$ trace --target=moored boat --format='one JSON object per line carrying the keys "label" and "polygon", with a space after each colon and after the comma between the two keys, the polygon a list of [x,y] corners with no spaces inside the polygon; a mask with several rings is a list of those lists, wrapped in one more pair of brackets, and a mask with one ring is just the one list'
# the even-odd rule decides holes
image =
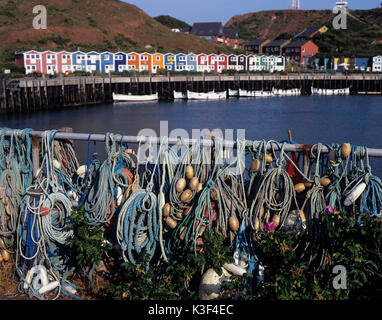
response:
{"label": "moored boat", "polygon": [[242,97],[268,97],[273,96],[273,92],[271,91],[266,91],[260,90],[254,91],[239,89],[239,96]]}
{"label": "moored boat", "polygon": [[116,102],[140,102],[153,101],[157,101],[159,98],[157,93],[150,95],[135,95],[127,94],[129,95],[121,94],[117,94],[113,92],[113,101]]}
{"label": "moored boat", "polygon": [[229,97],[239,97],[239,90],[235,90],[229,89],[228,92]]}
{"label": "moored boat", "polygon": [[311,91],[312,95],[349,95],[350,93],[350,88],[331,89],[327,89],[317,88],[311,87]]}
{"label": "moored boat", "polygon": [[174,90],[173,93],[174,99],[188,99],[187,93],[183,92],[179,92]]}
{"label": "moored boat", "polygon": [[301,95],[301,89],[297,88],[287,89],[277,89],[273,88],[272,91],[274,95],[279,96],[294,96]]}
{"label": "moored boat", "polygon": [[202,92],[197,92],[187,91],[187,95],[188,99],[195,100],[218,100],[225,99],[227,98],[227,94],[224,90],[224,92],[219,92],[211,91],[206,93]]}

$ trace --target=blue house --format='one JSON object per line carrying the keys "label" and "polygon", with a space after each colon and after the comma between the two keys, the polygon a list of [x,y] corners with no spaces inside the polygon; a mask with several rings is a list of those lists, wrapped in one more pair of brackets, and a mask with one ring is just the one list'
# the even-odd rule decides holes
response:
{"label": "blue house", "polygon": [[114,54],[110,52],[104,52],[100,54],[100,58],[101,72],[104,73],[108,73],[112,71],[114,71]]}
{"label": "blue house", "polygon": [[187,64],[186,54],[182,53],[179,53],[175,55],[176,61],[176,65],[175,70],[178,71],[186,70]]}
{"label": "blue house", "polygon": [[371,59],[368,57],[352,57],[351,62],[352,68],[356,70],[366,71],[369,66],[371,69]]}
{"label": "blue house", "polygon": [[166,70],[171,71],[175,71],[176,58],[174,54],[170,53],[168,53],[164,55],[164,65]]}
{"label": "blue house", "polygon": [[101,71],[100,64],[100,54],[97,52],[93,51],[87,53],[86,62],[86,71],[91,72],[99,72]]}
{"label": "blue house", "polygon": [[190,71],[197,71],[197,55],[193,53],[188,53],[186,57],[187,61],[187,70]]}
{"label": "blue house", "polygon": [[77,71],[86,71],[86,55],[84,52],[80,51],[76,51],[71,54],[72,62],[72,72]]}
{"label": "blue house", "polygon": [[122,72],[128,69],[127,62],[127,54],[122,52],[116,52],[114,56],[114,71],[118,72]]}

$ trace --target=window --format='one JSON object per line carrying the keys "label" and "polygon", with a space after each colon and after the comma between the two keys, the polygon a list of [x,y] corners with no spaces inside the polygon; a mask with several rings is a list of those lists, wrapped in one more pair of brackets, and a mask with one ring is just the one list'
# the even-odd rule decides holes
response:
{"label": "window", "polygon": [[156,61],[160,61],[160,56],[156,56]]}
{"label": "window", "polygon": [[109,55],[105,55],[104,58],[105,61],[110,61],[110,56]]}
{"label": "window", "polygon": [[35,59],[35,55],[31,55],[31,58],[34,59]]}
{"label": "window", "polygon": [[34,66],[32,66],[32,70],[35,70],[37,68]]}
{"label": "window", "polygon": [[29,66],[27,66],[27,68],[29,71],[31,67]]}
{"label": "window", "polygon": [[26,58],[29,59],[30,59],[30,55],[26,55]]}
{"label": "window", "polygon": [[179,56],[179,61],[185,61],[185,57],[183,56]]}
{"label": "window", "polygon": [[196,61],[196,57],[195,56],[191,56],[190,59],[190,61]]}

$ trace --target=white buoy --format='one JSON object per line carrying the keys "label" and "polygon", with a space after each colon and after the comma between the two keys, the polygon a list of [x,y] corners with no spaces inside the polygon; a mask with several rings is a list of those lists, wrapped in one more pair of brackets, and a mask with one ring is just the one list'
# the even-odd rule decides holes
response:
{"label": "white buoy", "polygon": [[344,202],[345,207],[346,206],[349,206],[355,202],[361,195],[365,189],[366,187],[366,183],[362,182],[354,188],[352,190],[347,196]]}
{"label": "white buoy", "polygon": [[85,176],[87,170],[87,166],[85,165],[83,165],[79,167],[78,168],[76,172],[79,177],[83,179]]}
{"label": "white buoy", "polygon": [[201,282],[199,288],[199,298],[202,300],[213,300],[219,298],[220,294],[221,287],[223,282],[227,281],[231,276],[228,271],[222,268],[222,275],[220,276],[211,268],[206,271],[202,277]]}

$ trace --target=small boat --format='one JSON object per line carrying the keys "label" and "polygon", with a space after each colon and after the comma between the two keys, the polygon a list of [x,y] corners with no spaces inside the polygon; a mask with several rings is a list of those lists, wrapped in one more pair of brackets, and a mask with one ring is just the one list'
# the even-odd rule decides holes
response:
{"label": "small boat", "polygon": [[178,92],[174,90],[173,92],[174,98],[175,99],[188,99],[187,93],[182,92]]}
{"label": "small boat", "polygon": [[157,101],[159,98],[157,93],[150,95],[137,95],[127,94],[129,95],[121,94],[117,94],[113,92],[113,98],[114,102],[140,102],[153,101]]}
{"label": "small boat", "polygon": [[288,89],[277,89],[273,88],[272,91],[274,95],[279,96],[294,96],[301,95],[301,89],[296,88]]}
{"label": "small boat", "polygon": [[231,97],[237,97],[241,96],[239,94],[239,90],[235,90],[229,89],[228,91],[228,95]]}
{"label": "small boat", "polygon": [[242,97],[269,97],[273,96],[273,92],[271,91],[264,91],[260,90],[256,91],[251,91],[239,89],[239,96]]}
{"label": "small boat", "polygon": [[350,93],[350,88],[334,89],[324,89],[311,87],[312,96],[313,95],[349,95]]}
{"label": "small boat", "polygon": [[187,91],[187,93],[188,99],[195,100],[218,100],[225,99],[227,98],[227,94],[224,90],[224,92],[219,92],[211,91],[206,93],[202,92],[197,92]]}

